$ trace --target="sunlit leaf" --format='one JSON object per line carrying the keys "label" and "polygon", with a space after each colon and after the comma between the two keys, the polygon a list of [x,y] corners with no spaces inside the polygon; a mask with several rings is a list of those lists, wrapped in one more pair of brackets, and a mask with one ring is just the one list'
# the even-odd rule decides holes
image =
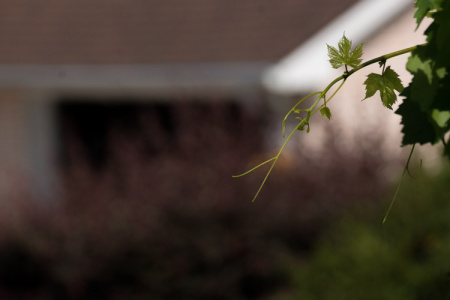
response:
{"label": "sunlit leaf", "polygon": [[388,66],[381,75],[379,74],[372,73],[368,75],[364,83],[366,86],[366,95],[364,99],[374,96],[377,91],[379,91],[383,105],[392,110],[392,105],[396,102],[397,96],[394,91],[395,90],[399,92],[403,91],[403,86],[399,78],[398,74],[394,71]]}
{"label": "sunlit leaf", "polygon": [[347,39],[344,34],[338,44],[338,49],[327,44],[328,50],[329,61],[332,67],[336,69],[344,65],[350,66],[354,68],[358,66],[362,62],[363,48],[363,43],[357,46],[354,51],[351,51],[352,42]]}

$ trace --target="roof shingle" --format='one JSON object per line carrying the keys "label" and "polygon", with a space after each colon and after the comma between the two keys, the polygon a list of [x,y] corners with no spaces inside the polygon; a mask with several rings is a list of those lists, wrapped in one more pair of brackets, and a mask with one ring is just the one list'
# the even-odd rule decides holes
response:
{"label": "roof shingle", "polygon": [[47,0],[37,1],[15,0],[0,0],[0,64],[132,64],[173,63],[246,62],[272,62],[287,54],[352,4],[358,0],[245,0],[69,0]]}

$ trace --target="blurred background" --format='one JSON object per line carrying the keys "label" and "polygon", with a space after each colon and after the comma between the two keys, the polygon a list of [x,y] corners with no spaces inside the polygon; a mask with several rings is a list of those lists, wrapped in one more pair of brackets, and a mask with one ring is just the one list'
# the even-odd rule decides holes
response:
{"label": "blurred background", "polygon": [[[401,147],[400,118],[382,106],[377,96],[362,102],[366,94],[362,83],[368,73],[379,69],[375,65],[353,76],[329,105],[334,117],[331,121],[315,116],[310,133],[297,132],[255,202],[250,203],[265,174],[264,168],[240,179],[230,178],[275,155],[282,143],[281,122],[291,107],[305,95],[321,90],[339,73],[328,66],[326,44],[336,46],[343,33],[356,45],[365,41],[365,60],[423,42],[427,23],[416,30],[413,3],[408,0],[296,0],[260,1],[214,0],[12,1],[0,0],[0,298],[10,299],[447,299],[450,295],[450,239],[448,183],[450,179],[448,163],[439,159],[440,150],[419,149],[410,167],[418,179],[405,179],[388,222],[381,228],[381,220],[391,200],[410,149]],[[410,80],[404,55],[388,62],[400,75],[405,84]],[[424,161],[419,174],[419,159]]]}

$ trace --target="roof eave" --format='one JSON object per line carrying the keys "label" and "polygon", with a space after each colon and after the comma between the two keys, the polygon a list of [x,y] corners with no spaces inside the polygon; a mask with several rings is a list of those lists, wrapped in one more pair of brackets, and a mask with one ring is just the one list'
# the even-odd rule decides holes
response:
{"label": "roof eave", "polygon": [[287,95],[298,94],[310,91],[324,85],[338,75],[337,71],[332,70],[327,59],[327,49],[326,44],[335,45],[342,36],[344,32],[347,37],[353,41],[353,45],[361,43],[368,37],[375,33],[399,14],[412,7],[412,1],[408,0],[362,0],[353,6],[292,52],[281,60],[276,64],[268,68],[264,74],[262,79],[264,87],[272,93]]}
{"label": "roof eave", "polygon": [[210,89],[229,90],[252,87],[261,86],[261,76],[267,67],[265,63],[207,63],[203,64],[162,64],[140,65],[0,65],[0,87],[19,88],[84,90],[89,89],[137,89],[143,91],[158,91],[166,93],[177,93],[181,90],[189,90]]}

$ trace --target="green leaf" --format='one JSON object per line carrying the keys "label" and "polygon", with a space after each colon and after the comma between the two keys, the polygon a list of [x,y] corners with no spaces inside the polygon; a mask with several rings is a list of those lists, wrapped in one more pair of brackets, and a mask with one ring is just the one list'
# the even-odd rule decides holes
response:
{"label": "green leaf", "polygon": [[402,131],[403,135],[402,145],[414,144],[417,143],[421,144],[430,143],[434,144],[438,141],[438,137],[434,126],[432,120],[429,116],[427,112],[422,111],[419,104],[415,102],[405,99],[396,112],[398,114],[402,116],[401,124],[403,125]]}
{"label": "green leaf", "polygon": [[331,120],[332,116],[330,109],[328,107],[324,107],[320,109],[320,113],[322,118],[325,116],[328,120]]}
{"label": "green leaf", "polygon": [[414,16],[417,20],[417,22],[418,26],[419,26],[424,17],[427,16],[428,13],[433,10],[438,10],[441,6],[442,0],[417,0],[415,3],[415,8],[416,6],[417,10],[414,15]]}
{"label": "green leaf", "polygon": [[344,64],[342,59],[337,49],[331,46],[327,45],[328,49],[328,51],[329,61],[333,68],[336,69],[340,67]]}
{"label": "green leaf", "polygon": [[449,123],[450,117],[450,111],[440,111],[436,109],[433,109],[431,113],[432,124],[434,125],[435,132],[437,136],[440,140],[443,140],[447,131],[450,129]]}
{"label": "green leaf", "polygon": [[399,77],[397,73],[388,66],[381,75],[379,74],[372,73],[368,75],[364,83],[366,86],[366,95],[363,100],[373,96],[379,90],[383,105],[392,110],[392,105],[397,101],[397,97],[394,91],[395,90],[399,92],[403,91],[403,86]]}
{"label": "green leaf", "polygon": [[448,76],[439,82],[442,84],[436,89],[435,94],[434,100],[432,104],[433,108],[437,109],[441,111],[450,111],[450,103],[449,99],[450,91],[450,76]]}
{"label": "green leaf", "polygon": [[362,60],[361,58],[363,54],[363,43],[357,46],[352,53],[351,48],[352,42],[346,38],[345,33],[338,44],[338,49],[327,44],[328,51],[329,61],[332,67],[336,69],[344,65],[350,66],[354,68],[360,64]]}
{"label": "green leaf", "polygon": [[352,51],[349,58],[349,62],[346,64],[354,68],[355,67],[356,67],[362,62],[363,48],[363,44],[365,43],[361,43],[361,44],[357,46],[353,52]]}
{"label": "green leaf", "polygon": [[450,43],[449,35],[450,29],[450,1],[444,1],[441,8],[436,14],[433,15],[434,19],[432,31],[435,31],[426,33],[430,35],[428,40],[430,43],[435,45],[436,52],[434,56],[429,55],[435,59],[438,68],[446,65],[448,71],[450,72],[449,65],[450,67],[450,58],[448,54],[449,53]]}
{"label": "green leaf", "polygon": [[435,108],[432,112],[431,116],[438,126],[442,128],[447,128],[448,126],[448,122],[450,118],[450,112],[448,111],[440,111],[436,109]]}
{"label": "green leaf", "polygon": [[423,46],[419,46],[411,55],[408,59],[406,66],[408,70],[412,73],[417,73],[420,69],[426,77],[429,83],[431,83],[433,78],[433,65],[434,67],[433,61],[427,54],[427,49]]}

